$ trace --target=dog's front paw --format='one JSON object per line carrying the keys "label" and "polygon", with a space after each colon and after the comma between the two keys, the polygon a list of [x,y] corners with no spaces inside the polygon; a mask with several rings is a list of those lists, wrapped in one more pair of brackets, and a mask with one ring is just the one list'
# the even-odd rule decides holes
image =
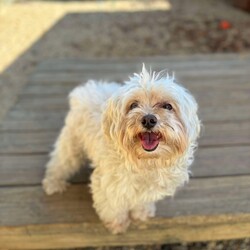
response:
{"label": "dog's front paw", "polygon": [[47,195],[51,195],[55,193],[60,193],[64,192],[67,188],[69,184],[66,181],[62,180],[53,179],[49,178],[45,178],[42,182],[42,184],[43,188]]}
{"label": "dog's front paw", "polygon": [[145,205],[143,205],[139,206],[135,208],[131,211],[131,218],[134,220],[146,221],[149,218],[151,218],[155,216],[155,210],[156,212],[155,204],[153,203]]}
{"label": "dog's front paw", "polygon": [[108,222],[104,223],[105,227],[113,234],[118,234],[125,233],[130,224],[130,220],[129,219],[125,219],[127,220],[121,222],[117,222],[116,220],[112,222]]}

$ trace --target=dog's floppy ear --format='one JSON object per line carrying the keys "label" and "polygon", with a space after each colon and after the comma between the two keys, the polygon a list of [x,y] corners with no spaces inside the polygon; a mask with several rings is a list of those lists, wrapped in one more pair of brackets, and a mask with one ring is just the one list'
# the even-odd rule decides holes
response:
{"label": "dog's floppy ear", "polygon": [[115,140],[115,138],[117,138],[121,116],[120,109],[120,102],[119,97],[115,97],[115,96],[109,99],[105,105],[102,117],[102,128],[105,135],[106,136],[110,139]]}
{"label": "dog's floppy ear", "polygon": [[186,122],[186,127],[188,134],[189,137],[191,141],[196,141],[199,136],[200,132],[201,123],[198,117],[198,106],[195,100],[192,95],[188,93],[190,92],[185,91],[187,98],[182,98],[183,107],[181,108],[183,109],[182,111],[183,117]]}

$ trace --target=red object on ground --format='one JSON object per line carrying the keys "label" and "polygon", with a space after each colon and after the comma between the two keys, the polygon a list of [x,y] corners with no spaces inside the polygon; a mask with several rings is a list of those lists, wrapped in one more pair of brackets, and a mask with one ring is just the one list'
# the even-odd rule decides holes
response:
{"label": "red object on ground", "polygon": [[225,30],[230,29],[232,25],[231,24],[231,23],[225,20],[221,20],[223,21],[220,21],[219,26],[220,29]]}

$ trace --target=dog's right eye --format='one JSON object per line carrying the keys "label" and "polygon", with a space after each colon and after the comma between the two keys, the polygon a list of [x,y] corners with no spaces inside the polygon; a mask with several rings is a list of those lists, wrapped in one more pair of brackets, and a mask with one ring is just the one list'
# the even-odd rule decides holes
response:
{"label": "dog's right eye", "polygon": [[138,107],[138,103],[136,102],[132,103],[130,106],[130,110],[134,109],[134,108]]}

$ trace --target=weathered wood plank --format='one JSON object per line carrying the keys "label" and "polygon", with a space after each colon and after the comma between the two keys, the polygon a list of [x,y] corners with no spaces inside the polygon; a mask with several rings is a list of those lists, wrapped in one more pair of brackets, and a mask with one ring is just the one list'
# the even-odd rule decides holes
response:
{"label": "weathered wood plank", "polygon": [[[250,88],[249,75],[250,56],[221,55],[211,56],[194,56],[155,58],[130,60],[96,61],[67,60],[46,62],[40,65],[31,78],[30,85],[23,91],[18,102],[0,126],[0,248],[20,249],[51,248],[69,248],[89,246],[129,245],[168,242],[214,240],[250,237],[250,167],[249,163],[250,141]],[[47,153],[49,152],[61,126],[67,110],[67,93],[77,84],[90,78],[103,78],[108,80],[121,81],[134,71],[140,71],[142,60],[155,69],[167,68],[176,71],[178,77],[196,97],[200,105],[201,117],[205,124],[205,131],[200,140],[200,146],[192,168],[194,177],[189,184],[179,191],[174,199],[166,199],[158,203],[157,218],[145,223],[134,223],[127,234],[120,236],[109,235],[101,224],[92,208],[91,199],[87,185],[74,184],[64,195],[46,196],[39,185],[44,174],[44,166],[48,159]],[[86,182],[90,173],[86,168],[72,180],[73,183]]]}
{"label": "weathered wood plank", "polygon": [[[250,95],[249,69],[250,56],[221,55],[212,57],[207,56],[184,56],[153,59],[115,61],[86,61],[72,60],[52,61],[41,64],[31,79],[30,85],[24,90],[19,101],[0,126],[0,247],[17,249],[54,248],[69,248],[89,246],[129,245],[168,242],[212,240],[250,237],[250,167],[249,163],[250,141],[250,115],[249,111]],[[200,105],[201,117],[205,124],[205,131],[200,140],[200,146],[192,169],[195,177],[172,199],[166,199],[158,203],[157,218],[145,223],[134,223],[127,234],[120,236],[110,235],[102,226],[92,208],[91,198],[87,186],[74,184],[64,195],[46,196],[39,185],[44,174],[44,166],[48,159],[47,153],[49,152],[61,126],[67,110],[67,93],[77,84],[90,78],[101,78],[118,81],[125,79],[134,71],[140,71],[142,60],[155,69],[169,68],[176,71],[178,77],[196,97]],[[86,168],[71,181],[74,182],[87,181],[89,173]]]}
{"label": "weathered wood plank", "polygon": [[[46,196],[40,186],[0,188],[0,196],[1,226],[14,226],[36,224],[74,223],[83,222],[96,222],[97,218],[92,208],[91,196],[87,185],[79,184],[71,186],[65,193],[51,196]],[[197,179],[193,179],[183,188],[177,192],[175,198],[166,198],[165,200],[158,202],[157,213],[157,217],[168,217],[192,215],[197,215],[250,213],[250,195],[249,191],[250,183],[250,176],[236,176],[232,177],[205,178]]]}
{"label": "weathered wood plank", "polygon": [[[244,121],[240,122],[232,121],[234,122],[218,123],[208,123],[204,124],[199,141],[199,146],[210,146],[239,145],[243,145],[250,144],[250,121]],[[16,121],[8,120],[3,121],[0,127],[0,133],[1,131],[0,138],[3,136],[3,133],[12,134],[16,133],[15,138],[18,139],[18,135],[16,134],[22,133],[26,134],[27,133],[32,135],[25,135],[27,136],[36,137],[35,134],[42,132],[45,138],[49,137],[45,134],[49,132],[53,133],[48,135],[56,139],[56,137],[63,125],[64,121],[63,116],[61,119],[55,120],[54,119],[41,121],[37,120],[29,121],[20,121],[17,123]]]}
{"label": "weathered wood plank", "polygon": [[193,242],[248,238],[250,234],[250,214],[233,214],[235,215],[201,216],[189,216],[169,218],[154,218],[145,223],[134,222],[127,233],[122,235],[112,235],[106,231],[100,223],[76,223],[60,224],[30,225],[18,227],[4,227],[0,228],[0,241],[1,247],[9,249],[52,249],[65,248],[109,246],[121,246],[156,244],[160,244],[186,242]]}
{"label": "weathered wood plank", "polygon": [[46,120],[50,121],[54,120],[55,121],[60,120],[60,121],[64,119],[67,113],[67,111],[56,111],[52,113],[47,112],[43,111],[39,112],[31,111],[28,112],[24,111],[20,112],[22,111],[10,110],[6,117],[7,120],[11,120],[14,122],[18,123],[24,121],[29,121],[27,122],[35,121],[39,121]]}
{"label": "weathered wood plank", "polygon": [[[48,162],[49,158],[48,154],[31,154],[29,155],[10,155],[0,156],[0,186],[14,186],[33,185],[37,185],[41,184],[41,180],[43,179],[45,171],[45,166]],[[89,176],[92,170],[86,164],[82,169],[77,175],[71,178],[71,182],[76,183],[83,182],[85,183],[89,181]]]}
{"label": "weathered wood plank", "polygon": [[[192,178],[207,177],[229,176],[250,174],[250,165],[249,158],[250,146],[239,146],[235,147],[211,148],[200,148],[197,153],[194,163],[191,169],[192,171]],[[0,186],[35,185],[40,184],[45,172],[45,166],[48,160],[47,154],[40,155],[31,154],[27,155],[0,155]],[[70,180],[75,183],[82,182],[87,182],[91,171],[86,165],[79,174]]]}
{"label": "weathered wood plank", "polygon": [[204,123],[204,126],[202,127],[201,134],[199,141],[199,145],[202,146],[211,146],[215,145],[219,146],[232,145],[240,145],[249,144],[250,142],[250,120],[248,121],[237,121],[222,123]]}
{"label": "weathered wood plank", "polygon": [[[105,72],[100,70],[99,72],[94,71],[70,73],[64,72],[38,72],[30,77],[30,81],[35,83],[37,82],[47,84],[51,84],[56,82],[60,82],[63,84],[69,84],[80,83],[84,82],[89,79],[93,79],[109,81],[119,81],[127,80],[128,76],[132,76],[134,72],[140,72],[140,70],[127,71],[125,72],[114,71]],[[197,79],[212,79],[210,80],[219,79],[229,79],[232,77],[242,77],[242,75],[249,77],[250,73],[248,68],[242,68],[229,70],[229,69],[213,71],[215,70],[201,70],[197,71],[197,69],[193,70],[188,70],[176,71],[176,69],[169,69],[169,72],[176,72],[179,79],[188,79],[189,81]],[[162,70],[162,68],[157,70]]]}
{"label": "weathered wood plank", "polygon": [[[241,121],[250,120],[249,104],[245,103],[246,104],[233,104],[231,105],[225,105],[227,106],[219,105],[217,106],[209,105],[199,110],[199,114],[200,119],[204,122],[224,122]],[[7,114],[6,119],[15,121],[17,123],[21,121],[44,120],[44,119],[53,120],[61,119],[66,116],[67,110],[65,102],[65,109],[62,110],[61,108],[57,109],[55,104],[55,108],[54,112],[48,112],[48,110],[32,110],[34,111],[28,110],[28,111],[16,109],[14,108]]]}
{"label": "weathered wood plank", "polygon": [[0,134],[0,153],[3,154],[12,154],[14,153],[19,154],[24,153],[28,154],[35,153],[47,153],[52,150],[53,146],[54,143],[58,135],[58,132],[55,132],[51,131],[53,132],[49,132],[43,133],[45,132],[37,133],[6,133]]}
{"label": "weathered wood plank", "polygon": [[[233,105],[248,105],[250,108],[250,80],[248,84],[233,84],[226,86],[216,87],[216,84],[212,84],[209,86],[198,86],[200,87],[193,86],[189,88],[192,93],[196,98],[201,110],[206,108],[207,106],[212,107]],[[64,110],[68,109],[68,95],[67,93],[59,95],[24,95],[20,96],[19,100],[15,106],[14,110],[27,111],[32,111],[36,110],[38,111],[49,110]]]}
{"label": "weathered wood plank", "polygon": [[[217,79],[206,78],[206,79],[193,78],[193,79],[188,78],[188,79],[184,78],[179,81],[187,88],[192,92],[197,91],[201,91],[205,88],[214,91],[213,88],[220,90],[231,91],[240,91],[245,90],[249,91],[249,84],[250,86],[249,76],[242,75],[241,77],[235,76],[228,78],[221,77]],[[62,82],[55,82],[48,87],[48,85],[41,82],[30,82],[22,91],[20,97],[26,97],[28,98],[34,96],[47,96],[54,95],[67,96],[72,89],[77,86],[76,82],[65,84]],[[117,81],[122,83],[122,79]],[[87,80],[81,83],[87,82],[88,78]],[[177,73],[178,80],[179,78]]]}
{"label": "weathered wood plank", "polygon": [[46,155],[15,155],[9,156],[0,156],[0,186],[26,185],[31,185],[40,184],[45,171],[45,165],[48,161],[49,157]]}
{"label": "weathered wood plank", "polygon": [[[16,248],[26,247],[26,249],[36,246],[43,248],[95,246],[106,245],[128,244],[138,244],[142,243],[192,241],[250,237],[250,195],[249,190],[250,176],[232,177],[200,179],[194,179],[181,190],[177,194],[174,199],[165,199],[157,204],[157,217],[146,223],[134,223],[126,235],[113,236],[107,232],[100,223],[92,207],[92,203],[88,188],[83,185],[72,185],[68,191],[61,195],[46,196],[40,186],[34,187],[0,188],[0,219],[1,223],[0,230],[0,246]],[[145,241],[145,234],[149,239]],[[45,238],[46,242],[42,243]]]}
{"label": "weathered wood plank", "polygon": [[34,83],[41,81],[45,84],[58,82],[71,84],[72,83],[78,83],[86,81],[89,78],[109,80],[121,80],[128,79],[128,75],[130,75],[134,72],[140,72],[143,61],[144,62],[155,70],[169,69],[169,72],[176,71],[178,78],[189,79],[198,79],[202,80],[207,79],[229,79],[232,77],[245,77],[249,75],[249,69],[250,61],[248,55],[239,56],[235,55],[230,56],[209,58],[198,56],[163,57],[143,58],[119,60],[71,60],[50,60],[43,63],[39,66],[36,72],[32,75],[31,79]]}
{"label": "weathered wood plank", "polygon": [[237,146],[233,147],[209,148],[200,148],[197,152],[195,160],[193,165],[191,168],[194,177],[206,177],[210,176],[217,177],[215,176],[239,175],[250,174],[250,164],[249,160],[250,150],[250,146]]}
{"label": "weathered wood plank", "polygon": [[[199,80],[192,81],[188,80],[187,86],[197,99],[200,106],[201,119],[205,121],[222,121],[243,120],[250,119],[250,115],[248,111],[250,100],[250,83],[248,79],[235,78],[234,81],[231,77],[229,83],[226,79],[213,81],[212,74],[204,83],[198,84]],[[8,114],[10,118],[19,120],[39,119],[41,115],[41,119],[47,118],[50,116],[49,111],[53,112],[54,117],[54,111],[66,111],[68,108],[66,93],[57,95],[36,95],[32,96],[23,93],[15,108]],[[61,85],[57,85],[56,88],[58,89],[62,88],[64,92],[65,87]],[[46,88],[44,84],[39,87],[46,90]],[[45,111],[45,117],[42,115]]]}
{"label": "weathered wood plank", "polygon": [[15,106],[12,110],[19,111],[27,112],[32,111],[44,111],[53,113],[56,110],[66,111],[69,109],[68,104],[68,99],[66,95],[62,96],[40,96],[24,98],[19,98],[19,100]]}
{"label": "weathered wood plank", "polygon": [[16,122],[15,120],[9,119],[6,116],[6,119],[1,122],[0,125],[0,133],[7,132],[35,132],[54,131],[59,131],[59,129],[63,126],[64,122],[64,117],[63,117],[56,119],[52,118],[50,119],[41,121],[37,120],[28,120],[30,121],[25,120]]}
{"label": "weathered wood plank", "polygon": [[234,214],[241,213],[250,213],[250,195],[249,191],[250,183],[250,176],[235,176],[231,177],[205,178],[192,179],[189,184],[178,192],[174,198],[160,200],[157,212],[157,216],[162,217],[167,217],[187,215],[201,215],[224,214],[230,213]]}
{"label": "weathered wood plank", "polygon": [[52,59],[41,63],[37,69],[40,72],[45,71],[49,72],[54,71],[79,71],[98,70],[102,69],[103,70],[107,69],[123,71],[124,69],[132,72],[136,66],[140,69],[143,62],[150,65],[155,68],[160,68],[165,67],[170,65],[177,68],[183,69],[193,69],[206,68],[211,69],[234,67],[246,67],[246,65],[250,63],[249,55],[236,55],[222,54],[218,56],[215,54],[211,56],[209,55],[180,55],[160,57],[149,57],[122,59],[124,60],[116,59],[111,59],[107,60],[103,59],[93,60],[70,59],[64,60],[54,60]]}
{"label": "weathered wood plank", "polygon": [[[15,124],[15,126],[11,129],[17,129],[16,131],[11,130],[7,123],[3,129],[8,131],[0,133],[0,154],[21,153],[46,153],[52,148],[53,144],[57,137],[60,131],[59,124],[62,128],[63,120],[58,121],[57,127],[54,123],[50,126],[54,126],[55,130],[50,127],[46,130],[37,131],[36,126],[39,123],[38,129],[42,129],[44,124],[49,125],[46,120],[42,122],[31,123],[25,133],[22,129],[18,130],[17,126],[19,123]],[[203,147],[245,145],[250,145],[250,121],[245,121],[243,122],[219,123],[207,123],[202,130],[201,137],[199,141],[199,146]],[[23,125],[24,129],[27,124],[26,121]],[[35,124],[35,129],[33,130]]]}
{"label": "weathered wood plank", "polygon": [[31,82],[21,91],[20,96],[21,97],[26,97],[26,98],[38,96],[51,96],[49,95],[55,96],[59,96],[59,95],[64,97],[68,95],[71,91],[74,88],[79,85],[74,83],[72,84],[67,84],[67,85],[56,82],[57,83],[51,84],[48,88],[48,86],[42,83],[40,83],[32,84]]}
{"label": "weathered wood plank", "polygon": [[[214,100],[222,105],[225,101],[228,103],[242,103],[250,101],[250,81],[245,79],[230,78],[230,80],[223,80],[211,82],[210,80],[202,81],[193,81],[185,83],[185,87],[192,91],[193,94],[198,98],[199,104],[213,104]],[[42,104],[46,104],[48,98],[48,105],[53,99],[57,100],[66,101],[67,96],[74,87],[62,85],[61,83],[56,83],[49,87],[43,84],[39,85],[32,85],[28,86],[20,96],[18,104],[21,106],[28,102],[35,103],[35,100],[40,101],[44,99],[45,100]]]}

